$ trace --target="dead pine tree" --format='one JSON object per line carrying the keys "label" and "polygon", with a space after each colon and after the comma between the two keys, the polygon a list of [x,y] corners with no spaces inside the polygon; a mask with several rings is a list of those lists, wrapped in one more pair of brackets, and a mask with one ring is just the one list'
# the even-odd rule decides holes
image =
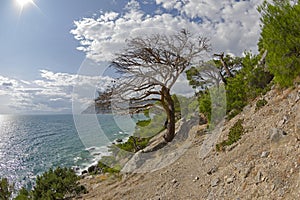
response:
{"label": "dead pine tree", "polygon": [[[173,86],[180,75],[186,69],[192,65],[200,63],[203,58],[203,54],[210,51],[209,41],[206,37],[193,35],[186,30],[183,30],[173,35],[157,34],[138,37],[127,40],[126,47],[121,53],[116,54],[116,58],[112,62],[112,66],[120,73],[121,77],[117,79],[113,94],[113,101],[122,106],[127,105],[127,109],[133,112],[138,112],[152,107],[157,101],[161,102],[162,107],[167,116],[167,122],[166,126],[167,130],[164,136],[165,142],[171,142],[175,135],[175,122],[176,124],[174,103],[170,91]],[[125,103],[127,100],[128,104]]]}

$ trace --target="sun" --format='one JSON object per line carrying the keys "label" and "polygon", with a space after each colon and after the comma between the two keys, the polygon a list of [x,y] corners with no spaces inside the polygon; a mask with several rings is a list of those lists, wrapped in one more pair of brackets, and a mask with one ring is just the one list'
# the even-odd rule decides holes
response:
{"label": "sun", "polygon": [[16,0],[16,1],[21,8],[22,8],[28,4],[33,4],[34,3],[33,0]]}

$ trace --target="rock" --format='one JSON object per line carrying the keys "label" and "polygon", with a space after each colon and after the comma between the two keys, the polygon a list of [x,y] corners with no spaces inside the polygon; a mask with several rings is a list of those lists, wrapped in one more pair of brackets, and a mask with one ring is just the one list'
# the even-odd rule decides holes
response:
{"label": "rock", "polygon": [[84,172],[83,170],[81,174],[84,175],[88,173],[87,169],[86,171],[85,169]]}
{"label": "rock", "polygon": [[178,180],[174,179],[171,181],[173,184],[177,183],[177,181]]}
{"label": "rock", "polygon": [[234,180],[234,176],[230,177],[226,179],[226,183],[229,184],[233,182]]}
{"label": "rock", "polygon": [[195,178],[195,180],[199,180],[200,179],[197,175]]}
{"label": "rock", "polygon": [[115,140],[117,141],[115,142],[119,143],[123,142],[123,140],[119,138]]}
{"label": "rock", "polygon": [[272,128],[271,130],[270,128],[270,133],[271,137],[270,138],[271,142],[278,142],[284,137],[288,134],[282,130],[276,128]]}
{"label": "rock", "polygon": [[265,158],[269,156],[268,155],[271,153],[267,151],[264,151],[263,153],[262,151],[261,158]]}
{"label": "rock", "polygon": [[206,173],[209,175],[211,175],[217,171],[217,167],[215,166],[214,166]]}
{"label": "rock", "polygon": [[95,172],[97,170],[97,166],[93,165],[89,167],[88,170],[89,173]]}
{"label": "rock", "polygon": [[299,89],[296,95],[295,103],[297,103],[300,99],[300,91]]}
{"label": "rock", "polygon": [[86,176],[85,179],[92,179],[93,177],[91,174],[90,176]]}
{"label": "rock", "polygon": [[263,175],[261,171],[258,171],[257,175],[256,176],[256,184],[260,183],[262,180]]}
{"label": "rock", "polygon": [[216,178],[212,180],[211,183],[211,187],[216,187],[220,181],[220,179],[218,178]]}
{"label": "rock", "polygon": [[249,166],[249,167],[244,170],[243,171],[242,176],[243,174],[243,178],[247,178],[251,172],[255,165],[252,161]]}
{"label": "rock", "polygon": [[176,188],[181,184],[177,182],[175,183],[174,183],[173,187]]}
{"label": "rock", "polygon": [[286,116],[284,116],[282,120],[278,122],[277,126],[280,127],[281,127],[288,121],[288,117]]}

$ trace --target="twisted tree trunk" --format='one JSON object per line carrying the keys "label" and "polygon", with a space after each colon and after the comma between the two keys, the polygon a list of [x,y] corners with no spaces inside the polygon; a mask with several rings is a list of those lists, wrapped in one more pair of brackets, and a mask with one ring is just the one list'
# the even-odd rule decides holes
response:
{"label": "twisted tree trunk", "polygon": [[161,91],[162,95],[160,96],[162,97],[161,99],[162,105],[167,115],[167,130],[164,136],[163,136],[165,141],[167,142],[171,142],[173,139],[175,135],[175,125],[176,121],[175,116],[175,109],[174,102],[171,95],[170,94],[170,89],[163,87]]}

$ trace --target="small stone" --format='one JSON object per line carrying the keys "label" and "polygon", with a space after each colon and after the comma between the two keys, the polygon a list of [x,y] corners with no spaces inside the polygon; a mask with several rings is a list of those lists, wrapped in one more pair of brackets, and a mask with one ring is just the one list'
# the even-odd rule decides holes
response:
{"label": "small stone", "polygon": [[264,151],[263,153],[262,151],[261,158],[265,158],[269,156],[270,152],[266,151]]}
{"label": "small stone", "polygon": [[176,188],[180,185],[177,181],[176,183],[174,183],[173,187]]}
{"label": "small stone", "polygon": [[197,175],[195,178],[195,180],[199,180],[200,179]]}
{"label": "small stone", "polygon": [[300,100],[300,96],[298,94],[295,100],[295,104],[296,103]]}
{"label": "small stone", "polygon": [[273,183],[271,186],[271,190],[272,192],[275,188],[275,185]]}
{"label": "small stone", "polygon": [[216,187],[220,181],[220,179],[218,178],[216,178],[212,180],[211,183],[211,187]]}
{"label": "small stone", "polygon": [[263,175],[261,171],[259,171],[256,176],[256,183],[260,183],[262,180]]}
{"label": "small stone", "polygon": [[282,121],[279,121],[277,125],[278,127],[282,127],[284,125],[285,121],[284,120],[280,120]]}
{"label": "small stone", "polygon": [[85,179],[92,179],[93,177],[91,174],[90,176],[86,176]]}
{"label": "small stone", "polygon": [[211,175],[217,171],[217,167],[215,166],[214,166],[206,173],[209,175]]}
{"label": "small stone", "polygon": [[226,179],[226,183],[229,184],[233,182],[234,180],[234,176],[230,177]]}
{"label": "small stone", "polygon": [[247,168],[246,169],[243,174],[243,178],[247,178],[249,175],[251,171],[254,167],[254,165],[252,164]]}
{"label": "small stone", "polygon": [[174,179],[171,181],[173,184],[178,182],[177,181],[176,179],[175,179]]}

